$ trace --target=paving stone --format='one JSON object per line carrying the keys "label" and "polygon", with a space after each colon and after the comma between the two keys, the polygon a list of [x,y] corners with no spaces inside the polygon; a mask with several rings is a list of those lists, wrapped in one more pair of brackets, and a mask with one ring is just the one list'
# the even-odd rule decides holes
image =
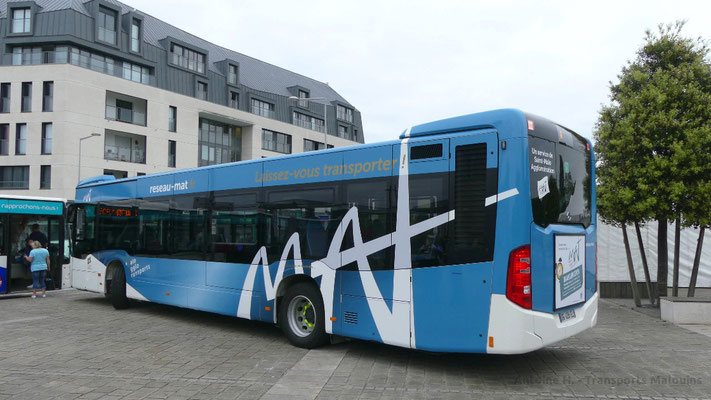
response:
{"label": "paving stone", "polygon": [[0,399],[255,399],[459,399],[498,398],[508,400],[529,398],[662,399],[708,399],[711,395],[711,337],[661,321],[653,313],[636,311],[623,303],[601,300],[598,326],[578,336],[526,355],[500,356],[425,353],[368,342],[352,341],[311,351],[292,347],[274,325],[155,304],[137,303],[125,311],[115,311],[103,296],[75,291],[61,291],[39,302],[21,298],[0,300],[0,321],[4,347],[0,355]]}

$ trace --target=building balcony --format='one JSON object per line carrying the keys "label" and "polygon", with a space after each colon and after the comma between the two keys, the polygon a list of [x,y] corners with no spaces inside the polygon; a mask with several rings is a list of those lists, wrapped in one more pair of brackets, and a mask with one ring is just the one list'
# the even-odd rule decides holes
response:
{"label": "building balcony", "polygon": [[106,105],[106,119],[110,120],[123,122],[142,126],[146,126],[146,117],[145,113],[138,112],[131,109]]}
{"label": "building balcony", "polygon": [[300,119],[295,119],[293,122],[294,125],[298,126],[323,133],[325,132],[325,126],[321,124],[315,123],[316,122]]}

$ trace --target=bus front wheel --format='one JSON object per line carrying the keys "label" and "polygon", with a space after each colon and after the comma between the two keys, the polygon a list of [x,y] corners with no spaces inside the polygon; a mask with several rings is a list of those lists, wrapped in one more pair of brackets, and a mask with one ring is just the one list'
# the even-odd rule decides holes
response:
{"label": "bus front wheel", "polygon": [[328,340],[328,336],[325,331],[324,309],[323,302],[320,292],[314,284],[303,282],[295,284],[288,288],[281,303],[279,315],[279,324],[288,340],[295,346],[310,349],[324,345]]}
{"label": "bus front wheel", "polygon": [[123,266],[118,265],[113,267],[114,268],[114,272],[110,287],[110,296],[113,307],[118,310],[129,308],[129,301],[126,295],[126,279]]}

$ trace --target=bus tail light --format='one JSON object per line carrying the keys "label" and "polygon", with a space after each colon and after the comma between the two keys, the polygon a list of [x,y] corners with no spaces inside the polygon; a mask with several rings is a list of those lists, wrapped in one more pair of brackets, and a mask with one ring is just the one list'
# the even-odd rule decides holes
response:
{"label": "bus tail light", "polygon": [[522,307],[528,309],[532,309],[531,261],[530,245],[525,245],[514,250],[510,253],[508,271],[506,296],[509,300]]}

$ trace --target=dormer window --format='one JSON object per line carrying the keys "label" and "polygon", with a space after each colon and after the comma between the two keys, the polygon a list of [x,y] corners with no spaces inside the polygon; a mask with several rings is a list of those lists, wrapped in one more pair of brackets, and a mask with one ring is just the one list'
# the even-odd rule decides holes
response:
{"label": "dormer window", "polygon": [[116,44],[117,33],[116,30],[116,11],[103,7],[99,7],[98,20],[97,22],[98,26],[98,40],[114,45]]}
{"label": "dormer window", "polygon": [[298,90],[299,106],[304,108],[308,107],[308,100],[300,100],[303,99],[308,99],[309,97],[309,93],[303,90]]}
{"label": "dormer window", "polygon": [[236,65],[230,64],[228,66],[228,83],[233,85],[237,85],[238,73],[238,68]]}
{"label": "dormer window", "polygon": [[174,43],[171,43],[171,62],[176,65],[199,73],[205,73],[205,60],[206,58],[204,54],[194,51]]}
{"label": "dormer window", "polygon": [[353,110],[344,106],[338,105],[337,108],[337,119],[351,123],[353,122]]}
{"label": "dormer window", "polygon": [[134,18],[131,25],[131,33],[130,48],[132,52],[138,53],[140,52],[141,34],[141,21]]}
{"label": "dormer window", "polygon": [[27,8],[18,8],[12,9],[12,18],[11,33],[31,33],[31,10],[28,6]]}

